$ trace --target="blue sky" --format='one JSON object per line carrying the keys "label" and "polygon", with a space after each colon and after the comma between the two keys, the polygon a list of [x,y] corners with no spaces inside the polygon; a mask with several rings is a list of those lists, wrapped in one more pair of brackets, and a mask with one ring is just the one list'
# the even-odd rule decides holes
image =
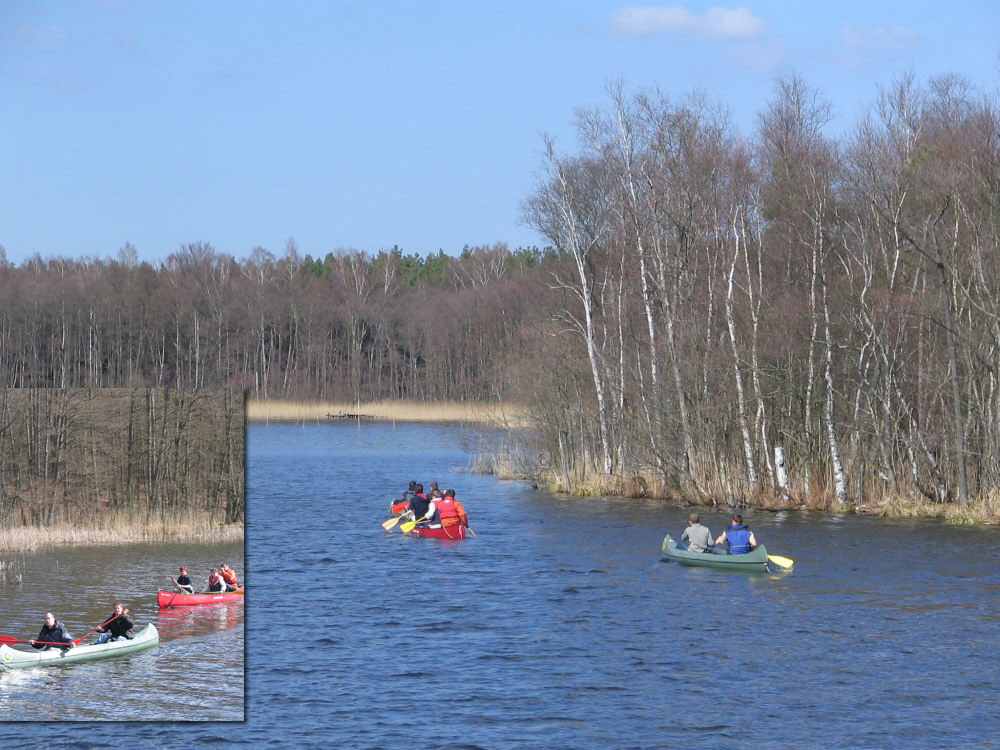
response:
{"label": "blue sky", "polygon": [[482,2],[329,2],[236,0],[137,2],[121,0],[0,0],[0,243],[15,264],[38,252],[44,257],[110,257],[130,241],[143,259],[162,260],[185,243],[203,241],[240,259],[261,245],[279,257],[292,237],[302,254],[401,247],[408,252],[460,252],[464,244],[543,245],[543,239],[521,224],[520,203],[532,192],[541,163],[542,133],[551,133],[562,151],[575,152],[574,110],[608,105],[607,83],[621,77],[630,91],[656,86],[675,97],[700,89],[728,107],[740,131],[751,132],[779,74],[795,71],[830,99],[836,111],[833,135],[849,129],[880,87],[911,71],[922,82],[939,73],[959,73],[985,94],[1000,89],[1000,2],[707,2],[649,4],[574,0]]}

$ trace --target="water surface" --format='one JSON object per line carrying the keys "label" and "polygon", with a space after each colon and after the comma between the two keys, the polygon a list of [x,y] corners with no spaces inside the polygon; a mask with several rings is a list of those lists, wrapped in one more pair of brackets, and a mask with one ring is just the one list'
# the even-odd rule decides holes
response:
{"label": "water surface", "polygon": [[[465,471],[476,436],[448,427],[375,425],[252,425],[248,428],[248,576],[268,591],[247,601],[247,722],[243,724],[137,725],[129,730],[137,742],[168,748],[198,742],[254,747],[269,742],[291,747],[554,748],[718,747],[734,743],[768,747],[987,747],[995,744],[1000,604],[1000,533],[929,522],[829,516],[816,513],[746,513],[749,524],[771,552],[796,559],[791,574],[755,575],[683,567],[659,559],[663,533],[681,534],[688,509],[658,501],[563,498]],[[383,534],[388,505],[414,479],[456,489],[478,536],[458,543]],[[32,739],[69,743],[75,739],[66,726],[28,727]],[[709,510],[702,520],[716,533],[727,518]],[[87,730],[94,747],[119,735]]]}

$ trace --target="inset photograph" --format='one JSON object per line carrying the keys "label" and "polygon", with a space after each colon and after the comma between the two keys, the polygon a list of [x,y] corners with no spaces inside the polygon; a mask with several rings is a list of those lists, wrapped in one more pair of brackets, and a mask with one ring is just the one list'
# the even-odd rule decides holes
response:
{"label": "inset photograph", "polygon": [[118,389],[61,389],[7,388],[0,392],[0,721],[245,721],[245,660],[244,615],[245,413],[243,392],[227,389],[126,388]]}

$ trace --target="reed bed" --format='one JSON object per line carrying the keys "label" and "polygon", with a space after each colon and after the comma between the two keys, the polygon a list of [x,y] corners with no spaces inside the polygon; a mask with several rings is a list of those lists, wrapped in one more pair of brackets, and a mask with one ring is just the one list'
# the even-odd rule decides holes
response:
{"label": "reed bed", "polygon": [[492,404],[468,402],[437,402],[423,403],[385,400],[372,402],[341,402],[247,399],[245,407],[247,421],[288,421],[299,422],[356,421],[409,422],[451,422],[488,425],[514,429],[530,426],[524,408],[513,404]]}
{"label": "reed bed", "polygon": [[908,518],[942,518],[946,523],[958,525],[1000,525],[1000,491],[993,490],[984,497],[973,499],[965,506],[952,503],[938,504],[917,501],[907,498],[893,498],[877,507],[875,514],[887,517]]}
{"label": "reed bed", "polygon": [[244,539],[244,527],[240,524],[212,524],[205,518],[170,519],[166,521],[120,518],[116,519],[104,519],[103,525],[90,527],[66,524],[49,527],[28,526],[0,530],[0,553],[25,553],[58,546],[118,545],[139,543],[194,542],[214,543],[240,541]]}
{"label": "reed bed", "polygon": [[802,492],[779,496],[770,492],[759,492],[735,505],[726,493],[705,495],[692,488],[671,487],[652,477],[632,476],[598,476],[582,471],[560,476],[550,470],[525,468],[524,464],[515,465],[508,457],[483,455],[470,462],[470,471],[529,481],[549,491],[577,497],[593,497],[658,498],[689,505],[713,507],[743,507],[774,511],[783,510],[809,510],[837,514],[865,514],[893,518],[938,518],[949,524],[962,525],[1000,525],[1000,491],[993,491],[985,496],[973,499],[965,507],[954,503],[937,503],[900,497],[886,498],[875,504],[861,505],[837,505],[827,492]]}

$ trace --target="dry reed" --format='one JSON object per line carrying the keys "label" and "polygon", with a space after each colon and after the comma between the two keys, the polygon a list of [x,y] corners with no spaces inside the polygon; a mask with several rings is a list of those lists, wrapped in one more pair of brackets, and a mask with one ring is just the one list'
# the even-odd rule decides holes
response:
{"label": "dry reed", "polygon": [[88,527],[67,524],[48,527],[29,526],[0,530],[0,552],[25,553],[56,546],[119,545],[140,543],[193,542],[215,543],[238,541],[244,539],[244,527],[238,524],[213,525],[203,518],[170,519],[165,523],[157,519],[149,521],[123,518],[105,519],[102,526]]}
{"label": "dry reed", "polygon": [[246,417],[248,421],[276,421],[315,422],[361,420],[400,422],[451,422],[481,424],[511,428],[520,428],[529,426],[524,409],[516,405],[463,402],[440,402],[422,403],[398,401],[356,402],[325,402],[270,399],[266,400],[248,399],[246,403]]}
{"label": "dry reed", "polygon": [[[730,495],[703,494],[670,487],[653,477],[632,476],[624,477],[589,474],[585,471],[569,472],[569,486],[556,474],[547,470],[522,474],[516,478],[531,481],[549,491],[579,497],[607,496],[660,498],[691,505],[717,507],[744,507],[767,510],[805,509],[835,514],[856,513],[901,518],[913,517],[938,518],[949,524],[974,525],[1000,525],[1000,491],[994,491],[963,506],[953,503],[940,504],[906,498],[893,498],[884,500],[875,505],[858,506],[840,505],[827,493],[782,495],[761,491],[736,502]],[[497,473],[482,470],[489,467],[489,459],[482,458],[469,468],[484,473]]]}

